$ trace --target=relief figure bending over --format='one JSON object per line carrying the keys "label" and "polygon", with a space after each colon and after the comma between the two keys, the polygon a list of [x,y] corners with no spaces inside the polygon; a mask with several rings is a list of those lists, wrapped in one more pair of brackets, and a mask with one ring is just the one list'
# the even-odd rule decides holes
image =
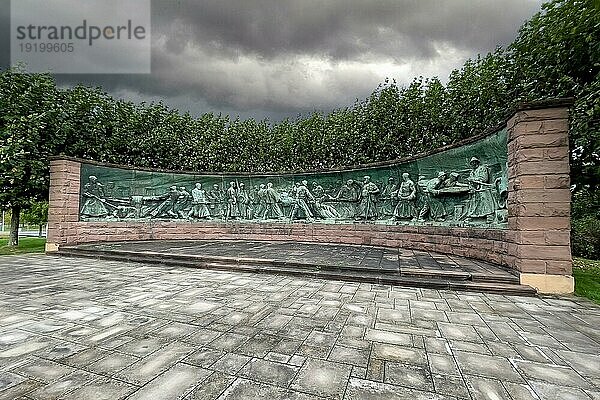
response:
{"label": "relief figure bending over", "polygon": [[418,221],[424,222],[426,217],[434,221],[444,221],[447,214],[443,204],[437,197],[442,189],[447,176],[446,172],[440,171],[437,177],[426,181],[422,180],[418,181],[423,185],[423,206],[420,211]]}

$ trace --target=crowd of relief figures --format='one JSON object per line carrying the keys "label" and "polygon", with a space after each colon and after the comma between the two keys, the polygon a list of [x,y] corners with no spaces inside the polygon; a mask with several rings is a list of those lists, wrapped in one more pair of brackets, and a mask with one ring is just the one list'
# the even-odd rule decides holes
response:
{"label": "crowd of relief figures", "polygon": [[264,182],[250,187],[239,179],[232,179],[223,185],[213,184],[206,187],[201,181],[190,187],[173,184],[161,194],[147,196],[130,196],[126,198],[116,198],[107,195],[104,184],[94,176],[88,176],[83,188],[80,215],[82,220],[169,219],[191,220],[310,221],[338,222],[351,221],[376,221],[384,223],[420,223],[428,221],[443,223],[457,223],[465,225],[504,224],[507,218],[506,207],[507,188],[506,171],[494,178],[488,166],[482,163],[476,156],[470,160],[469,169],[458,172],[439,171],[435,176],[419,176],[414,179],[407,171],[396,177],[390,176],[386,182],[374,182],[369,175],[351,179],[336,187],[324,187],[316,181],[300,180],[285,187],[274,187],[267,177]]}

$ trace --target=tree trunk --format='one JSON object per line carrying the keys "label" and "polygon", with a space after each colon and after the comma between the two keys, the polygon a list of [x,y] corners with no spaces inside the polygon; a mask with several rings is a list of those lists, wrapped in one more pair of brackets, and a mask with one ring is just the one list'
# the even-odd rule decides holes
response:
{"label": "tree trunk", "polygon": [[39,225],[38,237],[40,237],[40,239],[43,235],[43,225]]}
{"label": "tree trunk", "polygon": [[10,246],[18,246],[18,235],[19,229],[20,215],[21,207],[15,206],[11,208],[12,215],[11,216],[11,222],[9,239],[8,244]]}

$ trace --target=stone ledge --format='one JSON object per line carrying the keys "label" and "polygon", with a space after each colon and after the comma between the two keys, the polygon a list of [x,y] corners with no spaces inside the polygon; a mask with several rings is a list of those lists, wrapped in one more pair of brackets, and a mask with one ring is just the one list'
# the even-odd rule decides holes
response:
{"label": "stone ledge", "polygon": [[528,285],[537,289],[539,293],[550,294],[564,294],[573,293],[574,289],[574,278],[569,275],[534,274],[530,273],[520,273],[520,283],[523,285]]}
{"label": "stone ledge", "polygon": [[59,245],[55,243],[53,243],[47,242],[45,245],[45,252],[47,253],[51,253],[58,252],[59,248]]}

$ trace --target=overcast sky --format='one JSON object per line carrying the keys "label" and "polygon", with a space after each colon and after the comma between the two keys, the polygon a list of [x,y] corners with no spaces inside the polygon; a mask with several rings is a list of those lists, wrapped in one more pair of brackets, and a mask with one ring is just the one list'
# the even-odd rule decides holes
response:
{"label": "overcast sky", "polygon": [[[348,105],[367,96],[387,77],[403,85],[416,76],[436,76],[445,81],[452,70],[461,66],[465,60],[490,51],[513,40],[520,25],[539,10],[542,2],[537,0],[219,0],[152,1],[152,73],[148,75],[57,75],[58,84],[67,85],[78,82],[101,86],[112,95],[137,102],[161,100],[168,105],[198,115],[207,111],[220,112],[234,116],[279,119],[318,110],[327,111]],[[7,31],[8,0],[0,0],[4,6],[1,14],[3,30]],[[6,66],[8,46],[6,40],[0,44]]]}

